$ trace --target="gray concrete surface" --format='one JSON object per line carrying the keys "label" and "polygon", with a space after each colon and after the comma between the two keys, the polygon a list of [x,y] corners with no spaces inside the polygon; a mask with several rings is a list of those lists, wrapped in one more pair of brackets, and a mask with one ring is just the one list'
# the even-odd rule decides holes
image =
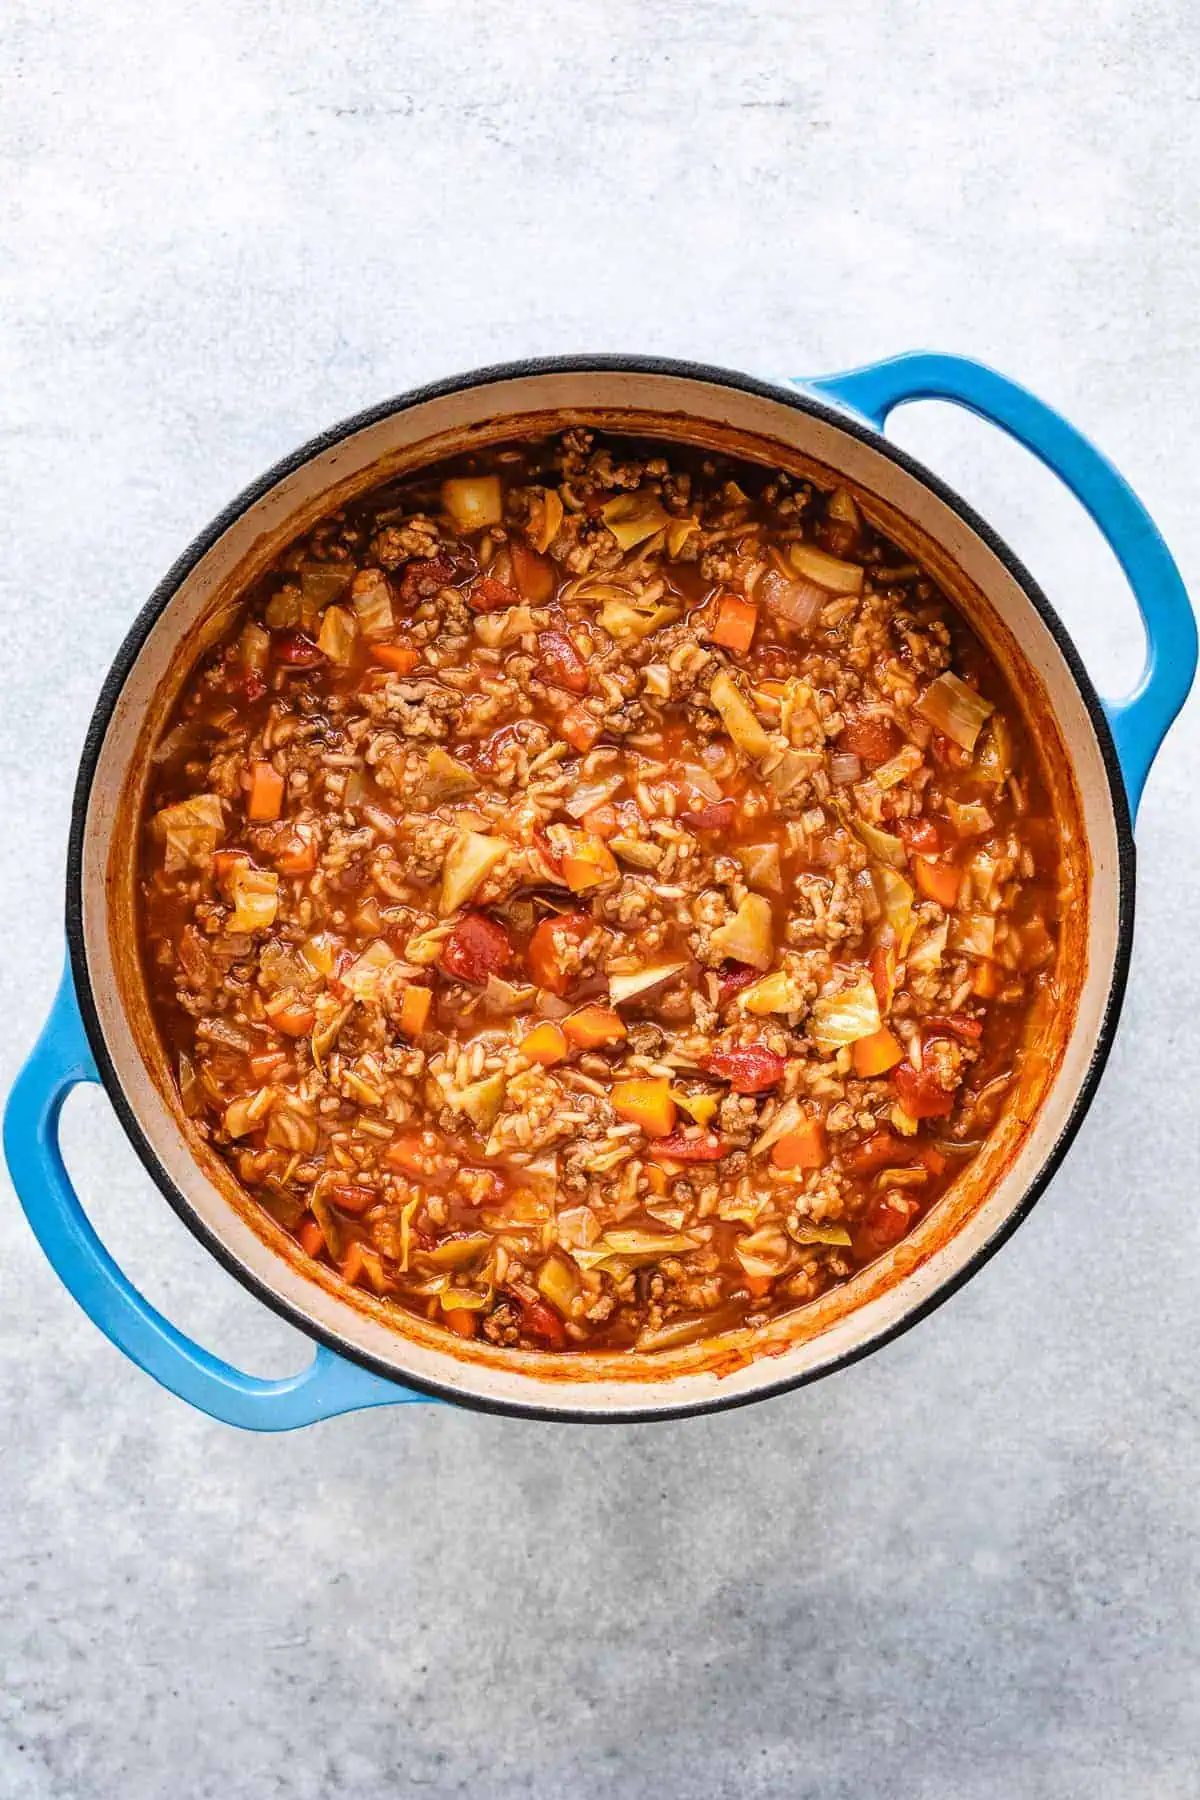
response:
{"label": "gray concrete surface", "polygon": [[[1128,1009],[1100,1099],[1050,1196],[987,1272],[915,1334],[818,1388],[732,1416],[651,1428],[560,1428],[426,1409],[353,1417],[279,1441],[240,1436],[189,1412],[128,1365],[72,1306],[37,1253],[7,1187],[0,1200],[0,1793],[9,1800],[439,1795],[939,1800],[1184,1800],[1200,1791],[1196,1557],[1197,1207],[1197,707],[1193,704],[1153,777],[1142,812],[1140,917]],[[714,5],[711,0],[420,4],[10,0],[0,38],[0,464],[4,495],[0,1070],[6,1081],[35,1034],[58,974],[64,833],[78,746],[99,682],[133,612],[182,545],[243,482],[325,423],[408,384],[505,356],[585,347],[673,352],[767,372],[824,371],[920,343],[974,352],[1024,378],[1096,437],[1139,485],[1190,575],[1197,567],[1198,25],[1180,0]],[[897,420],[897,434],[976,500],[1040,574],[1110,692],[1130,682],[1139,653],[1132,606],[1099,539],[1045,474],[980,424],[925,407]],[[155,1196],[101,1098],[87,1093],[68,1106],[67,1154],[102,1231],[152,1297],[207,1343],[261,1371],[298,1366],[304,1344],[220,1274]]]}

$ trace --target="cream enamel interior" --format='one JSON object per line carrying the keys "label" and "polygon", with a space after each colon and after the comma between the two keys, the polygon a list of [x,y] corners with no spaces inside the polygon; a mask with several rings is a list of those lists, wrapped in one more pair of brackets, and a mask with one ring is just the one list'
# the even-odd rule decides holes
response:
{"label": "cream enamel interior", "polygon": [[[243,512],[183,580],[155,622],[116,703],[98,757],[83,836],[83,950],[105,1045],[125,1096],[158,1160],[201,1224],[247,1276],[291,1311],[393,1373],[516,1410],[560,1407],[579,1413],[670,1412],[773,1387],[840,1359],[896,1326],[957,1276],[1012,1215],[1052,1152],[1087,1076],[1107,1005],[1118,948],[1118,840],[1107,771],[1086,705],[1056,640],[1001,559],[955,510],[873,444],[779,400],[696,377],[634,370],[552,370],[519,375],[418,402],[321,449]],[[149,741],[197,652],[218,632],[232,595],[290,539],[341,496],[378,481],[419,452],[419,461],[475,438],[520,435],[510,421],[543,414],[545,429],[583,414],[668,436],[748,434],[840,473],[877,502],[886,530],[894,508],[983,599],[979,625],[1002,660],[1034,670],[1068,756],[1092,875],[1086,920],[1077,922],[1075,1014],[1050,1090],[1027,1130],[1014,1120],[977,1182],[954,1212],[953,1234],[934,1226],[953,1193],[894,1252],[839,1291],[771,1329],[771,1354],[747,1361],[734,1336],[719,1367],[699,1367],[687,1351],[665,1358],[469,1354],[444,1334],[387,1322],[371,1301],[351,1299],[331,1277],[316,1278],[238,1204],[231,1180],[201,1163],[148,1050],[139,973],[131,953],[130,818]]]}

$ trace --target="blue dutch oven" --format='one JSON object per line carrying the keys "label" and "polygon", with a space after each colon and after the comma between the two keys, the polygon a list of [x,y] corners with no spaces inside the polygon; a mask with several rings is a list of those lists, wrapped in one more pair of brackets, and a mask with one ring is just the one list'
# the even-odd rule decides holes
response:
{"label": "blue dutch oven", "polygon": [[[1024,389],[973,361],[915,353],[831,378],[773,385],[714,368],[639,358],[581,357],[487,369],[411,393],[344,423],[272,469],[213,523],[170,572],[134,624],[101,691],[78,773],[67,864],[67,968],[48,1022],[8,1101],[4,1142],[12,1178],[35,1234],[63,1282],[104,1333],[163,1386],[214,1417],[242,1427],[278,1431],[358,1408],[440,1398],[518,1414],[590,1419],[668,1416],[746,1402],[799,1384],[859,1357],[924,1316],[980,1266],[1025,1216],[1059,1164],[1095,1092],[1117,1023],[1130,953],[1134,896],[1132,820],[1152,760],[1192,681],[1197,656],[1195,622],[1176,567],[1146,511],[1113,466],[1064,420]],[[1064,922],[1063,990],[1010,1103],[985,1148],[911,1236],[844,1286],[763,1329],[656,1356],[504,1353],[394,1313],[307,1260],[255,1209],[183,1118],[146,1001],[133,933],[136,826],[151,748],[189,667],[222,631],[245,584],[316,517],[370,485],[471,445],[554,430],[576,421],[712,445],[856,490],[885,530],[931,566],[1002,665],[1037,739],[1063,835],[1076,900]],[[1096,520],[1123,567],[1146,628],[1146,664],[1127,698],[1100,701],[1066,632],[1031,576],[972,509],[882,435],[896,405],[934,397],[971,409],[1026,446],[1057,474]],[[169,1202],[225,1267],[317,1342],[315,1359],[296,1377],[270,1382],[241,1373],[180,1334],[130,1283],[93,1232],[61,1160],[57,1125],[65,1095],[82,1081],[102,1082],[136,1150]]]}

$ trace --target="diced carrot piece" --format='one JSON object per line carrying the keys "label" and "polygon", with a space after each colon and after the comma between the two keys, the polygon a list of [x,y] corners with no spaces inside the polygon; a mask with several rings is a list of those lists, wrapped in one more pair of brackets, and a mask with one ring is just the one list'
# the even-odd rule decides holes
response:
{"label": "diced carrot piece", "polygon": [[552,597],[555,585],[555,572],[553,563],[515,538],[510,538],[509,547],[515,581],[522,598],[533,604],[542,604]]}
{"label": "diced carrot piece", "polygon": [[284,1051],[271,1051],[253,1055],[248,1059],[250,1069],[256,1080],[261,1082],[267,1080],[288,1059]]}
{"label": "diced carrot piece", "polygon": [[977,965],[972,980],[972,991],[977,997],[987,999],[994,998],[998,990],[998,979],[995,964],[989,961],[980,961]]}
{"label": "diced carrot piece", "polygon": [[269,762],[257,761],[251,765],[251,783],[247,800],[247,817],[255,822],[267,822],[277,820],[282,810],[284,791],[284,779]]}
{"label": "diced carrot piece", "polygon": [[426,1174],[425,1161],[419,1145],[410,1138],[401,1138],[394,1140],[385,1151],[385,1160],[393,1166],[411,1174],[422,1175]]}
{"label": "diced carrot piece", "polygon": [[457,1335],[465,1339],[475,1338],[477,1325],[477,1315],[475,1311],[467,1308],[451,1308],[443,1313],[443,1321]]}
{"label": "diced carrot piece", "polygon": [[867,1079],[884,1073],[898,1063],[904,1055],[903,1047],[895,1035],[886,1026],[869,1036],[858,1040],[853,1045],[852,1056],[854,1073],[861,1078]]}
{"label": "diced carrot piece", "polygon": [[609,803],[602,803],[583,816],[582,823],[589,832],[603,840],[607,840],[616,834],[619,828],[619,820],[615,808]]}
{"label": "diced carrot piece", "polygon": [[307,1035],[312,1029],[315,1022],[315,1012],[311,1005],[293,995],[282,995],[266,1003],[265,1011],[274,1029],[289,1037],[299,1037]]}
{"label": "diced carrot piece", "polygon": [[615,1083],[610,1096],[614,1110],[621,1118],[638,1125],[648,1137],[663,1137],[669,1135],[673,1129],[676,1117],[676,1106],[670,1092],[670,1084],[667,1078],[639,1078]]}
{"label": "diced carrot piece", "polygon": [[316,1258],[325,1244],[322,1229],[315,1219],[310,1219],[304,1221],[300,1228],[298,1236],[301,1247],[308,1256]]}
{"label": "diced carrot piece", "polygon": [[577,751],[586,752],[594,746],[602,732],[602,726],[592,713],[582,706],[574,705],[568,707],[561,716],[558,723],[559,734]]}
{"label": "diced carrot piece", "polygon": [[399,1019],[399,1030],[410,1039],[419,1036],[426,1026],[431,1011],[433,995],[430,988],[418,985],[407,987],[402,997]]}
{"label": "diced carrot piece", "polygon": [[739,655],[744,655],[751,647],[757,623],[758,610],[756,605],[735,595],[725,594],[720,599],[712,632],[713,641]]}
{"label": "diced carrot piece", "polygon": [[778,1140],[771,1150],[772,1163],[779,1169],[801,1169],[806,1170],[822,1168],[829,1158],[824,1128],[820,1120],[810,1118]]}
{"label": "diced carrot piece", "polygon": [[614,857],[602,840],[588,833],[575,833],[571,849],[562,857],[562,870],[563,878],[573,893],[585,892],[613,878],[618,872]]}
{"label": "diced carrot piece", "polygon": [[957,904],[960,886],[960,871],[951,863],[931,861],[921,855],[914,858],[917,886],[924,897],[935,901],[948,911]]}
{"label": "diced carrot piece", "polygon": [[313,839],[296,839],[292,845],[272,852],[277,869],[282,873],[289,876],[301,875],[312,872],[316,868],[317,854],[317,845]]}
{"label": "diced carrot piece", "polygon": [[526,958],[530,973],[537,985],[559,995],[565,994],[571,983],[571,972],[579,960],[572,956],[572,945],[576,950],[579,943],[593,928],[593,922],[588,915],[581,913],[555,916],[541,920],[531,936]]}
{"label": "diced carrot piece", "polygon": [[584,1049],[604,1047],[622,1041],[627,1035],[625,1023],[615,1010],[598,1004],[591,1004],[583,1007],[563,1020],[562,1028],[568,1040],[575,1048]]}
{"label": "diced carrot piece", "polygon": [[340,1211],[356,1216],[360,1215],[375,1203],[377,1196],[372,1189],[350,1182],[332,1183],[328,1190],[329,1196],[333,1203]]}
{"label": "diced carrot piece", "polygon": [[664,1196],[669,1192],[669,1179],[665,1169],[654,1163],[644,1165],[644,1171],[650,1191],[655,1195]]}
{"label": "diced carrot piece", "polygon": [[763,1275],[747,1275],[743,1277],[745,1287],[752,1298],[763,1298],[770,1292],[775,1277]]}
{"label": "diced carrot piece", "polygon": [[220,882],[241,864],[248,864],[250,859],[246,851],[218,850],[213,853],[211,861],[214,878]]}
{"label": "diced carrot piece", "polygon": [[350,1245],[340,1265],[342,1277],[350,1284],[357,1283],[363,1272],[365,1266],[361,1244],[355,1239]]}
{"label": "diced carrot piece", "polygon": [[870,955],[868,964],[881,1015],[885,1015],[890,1011],[894,997],[897,968],[895,951],[890,945],[877,945]]}
{"label": "diced carrot piece", "polygon": [[420,653],[412,647],[397,644],[384,643],[373,646],[372,657],[387,669],[400,674],[407,674],[417,667],[420,661]]}
{"label": "diced carrot piece", "polygon": [[564,1060],[568,1053],[568,1043],[562,1028],[557,1024],[547,1021],[536,1026],[521,1039],[519,1048],[527,1061],[548,1067]]}

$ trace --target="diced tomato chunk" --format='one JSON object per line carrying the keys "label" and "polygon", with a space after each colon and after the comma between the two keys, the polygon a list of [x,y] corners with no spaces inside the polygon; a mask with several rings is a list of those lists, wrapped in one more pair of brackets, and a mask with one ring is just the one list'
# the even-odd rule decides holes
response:
{"label": "diced tomato chunk", "polygon": [[577,695],[586,694],[590,684],[588,670],[570,638],[565,632],[548,630],[540,633],[538,637],[539,660],[538,672],[544,680]]}
{"label": "diced tomato chunk", "polygon": [[553,596],[555,584],[555,572],[553,563],[547,558],[525,545],[518,539],[512,539],[509,546],[513,567],[514,576],[522,598],[532,604],[543,604]]}
{"label": "diced tomato chunk", "polygon": [[881,1131],[842,1153],[841,1160],[846,1171],[855,1175],[866,1175],[884,1167],[909,1165],[920,1159],[920,1152],[914,1140],[905,1139],[891,1132]]}
{"label": "diced tomato chunk", "polygon": [[508,933],[501,924],[481,912],[468,912],[443,943],[440,958],[441,967],[451,977],[468,983],[483,984],[490,973],[499,973],[511,960],[513,949]]}
{"label": "diced tomato chunk", "polygon": [[272,652],[276,661],[294,667],[311,667],[323,660],[323,654],[313,639],[299,630],[282,630],[273,634]]}
{"label": "diced tomato chunk", "polygon": [[678,1133],[657,1139],[652,1146],[655,1155],[681,1162],[716,1162],[728,1154],[729,1146],[714,1133],[707,1132],[693,1137]]}
{"label": "diced tomato chunk", "polygon": [[906,848],[910,853],[930,857],[938,857],[942,847],[941,834],[936,821],[928,817],[902,819],[899,823],[899,833]]}
{"label": "diced tomato chunk", "polygon": [[554,1348],[560,1348],[566,1343],[566,1333],[562,1321],[555,1312],[540,1299],[522,1290],[510,1289],[519,1306],[521,1314],[521,1328],[527,1335],[539,1338],[547,1342]]}
{"label": "diced tomato chunk", "polygon": [[728,1081],[733,1092],[741,1094],[763,1093],[776,1086],[783,1077],[786,1067],[785,1059],[759,1043],[746,1046],[713,1053],[708,1060],[708,1070],[720,1079]]}
{"label": "diced tomato chunk", "polygon": [[856,755],[869,770],[889,760],[900,748],[900,735],[893,721],[885,715],[859,712],[849,712],[846,723],[836,740],[839,751]]}
{"label": "diced tomato chunk", "polygon": [[901,1240],[907,1232],[918,1209],[918,1203],[892,1189],[874,1198],[863,1219],[859,1221],[852,1231],[852,1247],[858,1260],[867,1262]]}
{"label": "diced tomato chunk", "polygon": [[435,558],[410,562],[405,568],[399,584],[400,599],[407,605],[411,605],[421,599],[429,598],[450,583],[455,573],[455,565],[448,557],[440,556]]}
{"label": "diced tomato chunk", "polygon": [[468,595],[469,603],[474,610],[484,612],[504,609],[519,604],[520,597],[516,590],[496,578],[484,576],[472,587]]}
{"label": "diced tomato chunk", "polygon": [[740,991],[754,982],[758,977],[759,972],[749,965],[735,962],[726,962],[717,972],[720,1005],[724,1006]]}
{"label": "diced tomato chunk", "polygon": [[733,822],[737,812],[736,803],[731,799],[725,799],[718,802],[711,802],[701,807],[685,812],[681,816],[683,823],[693,831],[717,831],[727,829]]}
{"label": "diced tomato chunk", "polygon": [[961,1012],[949,1015],[931,1015],[922,1021],[922,1028],[925,1036],[951,1034],[968,1043],[977,1043],[981,1039],[983,1031],[983,1022]]}
{"label": "diced tomato chunk", "polygon": [[935,1071],[924,1066],[919,1070],[913,1069],[911,1062],[905,1061],[896,1066],[891,1076],[904,1111],[913,1119],[944,1117],[951,1113],[955,1104],[956,1092],[943,1086],[937,1078]]}

